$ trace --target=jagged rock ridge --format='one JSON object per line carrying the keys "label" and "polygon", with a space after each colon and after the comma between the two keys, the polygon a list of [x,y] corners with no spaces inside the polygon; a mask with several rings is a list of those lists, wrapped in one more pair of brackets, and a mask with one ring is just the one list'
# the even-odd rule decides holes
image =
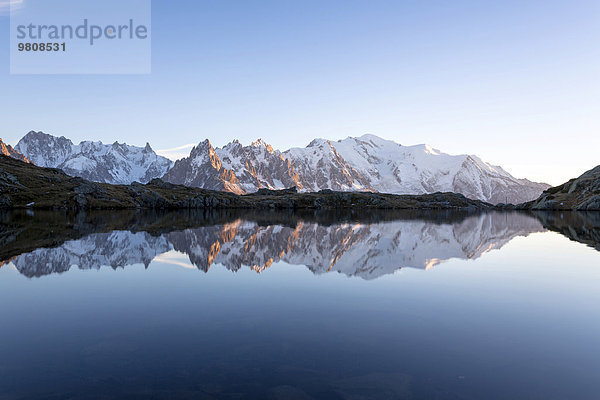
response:
{"label": "jagged rock ridge", "polygon": [[425,145],[405,146],[371,135],[365,135],[358,138],[349,138],[335,142],[323,139],[315,139],[305,148],[294,148],[281,153],[261,140],[244,147],[237,141],[216,149],[206,140],[194,148],[190,156],[178,161],[175,168],[165,175],[164,179],[169,182],[238,193],[250,193],[262,188],[279,189],[296,185],[302,191],[317,191],[326,189],[342,191],[368,191],[399,194],[425,194],[439,192],[458,192],[470,198],[482,200],[492,203],[520,203],[534,199],[550,185],[515,178],[500,167],[491,165],[472,155],[449,155]]}
{"label": "jagged rock ridge", "polygon": [[0,154],[19,160],[30,164],[30,160],[18,151],[16,150],[11,146],[5,143],[0,138]]}
{"label": "jagged rock ridge", "polygon": [[155,153],[148,144],[143,148],[116,143],[109,145],[88,141],[75,145],[66,137],[56,137],[39,132],[30,132],[20,140],[16,149],[38,166],[60,168],[68,174],[103,183],[129,184],[135,181],[145,183],[160,176],[167,182],[208,189],[232,192],[238,194],[250,193],[262,188],[281,189],[294,186],[303,191],[335,190],[340,191],[366,191],[399,194],[428,194],[438,192],[453,192],[491,203],[522,203],[537,198],[549,185],[515,178],[500,167],[491,165],[472,155],[449,155],[425,145],[405,146],[370,135],[336,141],[315,138],[306,148],[293,148],[281,153],[260,139],[247,147],[235,140],[221,148],[214,148],[207,139],[192,149],[190,156],[173,163]]}

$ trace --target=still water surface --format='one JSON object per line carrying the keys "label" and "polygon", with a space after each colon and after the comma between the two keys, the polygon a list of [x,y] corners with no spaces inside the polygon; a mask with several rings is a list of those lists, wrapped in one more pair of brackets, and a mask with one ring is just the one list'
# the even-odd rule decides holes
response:
{"label": "still water surface", "polygon": [[3,337],[0,343],[0,399],[134,398],[270,399],[591,399],[600,397],[600,264],[598,216],[505,214],[457,215],[442,214],[340,219],[266,215],[203,217],[185,215],[123,216],[3,215],[0,235],[4,264],[0,269],[0,315]]}

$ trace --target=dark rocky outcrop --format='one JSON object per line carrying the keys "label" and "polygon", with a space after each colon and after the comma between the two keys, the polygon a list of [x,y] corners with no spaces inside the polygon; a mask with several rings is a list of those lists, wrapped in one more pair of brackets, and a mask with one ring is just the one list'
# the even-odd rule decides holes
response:
{"label": "dark rocky outcrop", "polygon": [[256,192],[249,194],[249,196],[254,196],[258,195],[262,196],[267,195],[276,195],[274,196],[280,195],[280,196],[299,193],[296,186],[290,188],[278,190],[273,190],[265,188],[258,189]]}
{"label": "dark rocky outcrop", "polygon": [[566,210],[589,211],[600,211],[600,166],[597,166],[578,177],[558,186],[545,190],[539,198],[530,202],[521,204],[516,207],[520,209],[543,210]]}

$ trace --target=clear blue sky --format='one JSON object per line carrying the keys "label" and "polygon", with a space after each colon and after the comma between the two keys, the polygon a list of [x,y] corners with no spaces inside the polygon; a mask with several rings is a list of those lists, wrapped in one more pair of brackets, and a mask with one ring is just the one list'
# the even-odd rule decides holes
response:
{"label": "clear blue sky", "polygon": [[426,142],[448,153],[473,153],[492,163],[503,165],[514,175],[557,184],[600,163],[600,3],[596,0],[570,1],[483,1],[371,1],[253,0],[175,1],[153,0],[152,75],[67,75],[61,76],[9,75],[9,17],[0,15],[0,31],[5,39],[0,42],[0,137],[13,145],[30,129],[69,137],[76,142],[87,139],[142,145],[149,141],[155,150],[196,143],[208,137],[215,146],[237,139],[246,144],[260,137],[280,149],[306,145],[314,136],[335,139],[371,133],[408,145]]}

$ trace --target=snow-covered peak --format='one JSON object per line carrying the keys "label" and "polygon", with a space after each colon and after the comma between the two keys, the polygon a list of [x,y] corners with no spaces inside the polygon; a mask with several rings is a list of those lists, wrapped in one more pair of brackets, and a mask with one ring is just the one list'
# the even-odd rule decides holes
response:
{"label": "snow-covered peak", "polygon": [[244,151],[244,147],[239,141],[235,140],[225,145],[222,149],[217,149],[219,156],[226,166],[226,168],[229,168],[231,159],[234,158],[240,157]]}
{"label": "snow-covered peak", "polygon": [[237,139],[230,142],[223,147],[223,149],[238,149],[243,147],[239,140],[238,141]]}
{"label": "snow-covered peak", "polygon": [[386,139],[384,139],[378,136],[373,134],[367,133],[355,138],[350,136],[347,137],[347,139],[359,139],[364,141],[368,140],[377,141],[386,141]]}
{"label": "snow-covered peak", "polygon": [[253,192],[261,188],[279,189],[280,188],[294,186],[301,186],[297,175],[290,163],[282,156],[281,152],[275,150],[261,138],[247,146],[243,146],[237,141],[232,142],[221,148],[215,149],[221,161],[224,168],[233,172],[239,181],[240,188],[246,192]]}
{"label": "snow-covered peak", "polygon": [[190,155],[190,159],[193,164],[197,167],[208,163],[214,168],[218,170],[221,168],[221,162],[212,145],[208,139],[206,139],[202,142],[201,142],[191,150]]}
{"label": "snow-covered peak", "polygon": [[258,139],[250,144],[250,146],[255,147],[263,147],[269,145],[261,138]]}
{"label": "snow-covered peak", "polygon": [[61,164],[73,154],[73,142],[63,136],[57,137],[40,132],[30,131],[17,144],[15,149],[24,155],[36,165],[42,167],[56,167]]}
{"label": "snow-covered peak", "polygon": [[427,154],[434,155],[439,155],[443,154],[438,150],[427,144],[424,144],[420,146],[424,147],[423,148],[423,152]]}
{"label": "snow-covered peak", "polygon": [[197,145],[193,147],[190,153],[190,157],[194,157],[203,156],[206,152],[210,152],[214,151],[214,149],[211,144],[208,138],[204,140]]}
{"label": "snow-covered peak", "polygon": [[[313,139],[307,146],[307,148],[316,147],[323,147],[328,145],[329,144],[329,140],[320,138],[315,138],[317,139]],[[294,148],[293,148],[291,149],[290,149],[287,151],[294,150]]]}
{"label": "snow-covered peak", "polygon": [[157,155],[148,144],[144,148],[115,142],[111,145],[104,144],[100,141],[83,141],[76,145],[70,140],[64,137],[58,137],[39,132],[32,131],[23,137],[16,146],[38,166],[58,168],[62,169],[68,174],[94,181],[118,184],[129,184],[135,181],[145,183],[155,178],[161,177],[170,169],[172,162],[166,158]]}
{"label": "snow-covered peak", "polygon": [[371,190],[381,192],[404,194],[420,194],[438,192],[458,192],[470,197],[495,203],[504,201],[521,202],[537,197],[548,185],[522,181],[513,177],[501,168],[486,163],[476,156],[447,154],[427,144],[403,146],[393,141],[384,139],[371,134],[358,137],[351,137],[333,142],[323,139],[315,139],[305,148],[293,148],[283,153],[297,169],[307,188],[314,190],[326,188],[341,190]]}
{"label": "snow-covered peak", "polygon": [[270,153],[274,153],[274,151],[271,145],[265,142],[263,139],[259,138],[259,139],[251,143],[251,147],[264,149]]}
{"label": "snow-covered peak", "polygon": [[31,130],[20,140],[25,142],[38,141],[49,141],[68,142],[72,144],[71,140],[70,140],[63,136],[59,137],[44,133],[43,131],[35,131]]}

